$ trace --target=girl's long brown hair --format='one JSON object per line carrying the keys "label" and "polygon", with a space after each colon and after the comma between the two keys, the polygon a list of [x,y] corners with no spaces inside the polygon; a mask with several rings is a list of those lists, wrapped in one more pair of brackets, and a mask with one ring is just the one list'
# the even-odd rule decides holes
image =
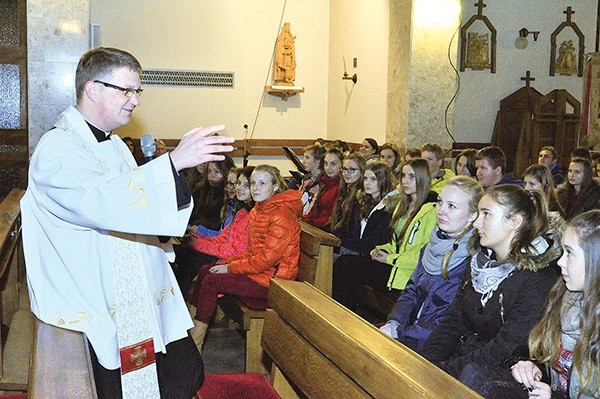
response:
{"label": "girl's long brown hair", "polygon": [[354,207],[358,206],[357,197],[358,190],[362,187],[362,179],[366,166],[366,160],[362,155],[355,153],[345,156],[342,161],[349,160],[355,161],[360,170],[360,178],[354,183],[347,185],[342,177],[340,180],[340,187],[339,194],[334,207],[330,221],[330,226],[333,231],[342,231],[347,228],[350,223],[350,217],[355,216]]}
{"label": "girl's long brown hair", "polygon": [[[580,335],[573,352],[573,368],[580,374],[581,380],[579,395],[589,386],[588,390],[594,391],[599,389],[600,373],[600,294],[600,229],[600,210],[593,210],[581,214],[573,218],[568,224],[566,228],[572,230],[578,238],[579,244],[585,256],[585,278],[582,296],[583,305],[580,317]],[[529,337],[530,356],[540,362],[552,364],[559,358],[562,327],[561,322],[561,314],[581,298],[581,293],[568,291],[562,278],[554,286],[550,292],[547,305],[540,320],[532,330]]]}
{"label": "girl's long brown hair", "polygon": [[[401,190],[399,202],[394,212],[390,225],[390,229],[393,235],[396,226],[399,220],[402,216],[406,215],[406,221],[403,228],[395,239],[397,242],[401,242],[408,227],[425,202],[429,194],[431,183],[431,177],[429,173],[428,164],[426,160],[422,158],[412,158],[401,165],[401,171],[407,165],[411,166],[415,174],[416,186],[416,197],[413,209],[408,215],[407,213],[412,201],[411,197],[407,195]],[[402,176],[405,174],[402,171]]]}
{"label": "girl's long brown hair", "polygon": [[386,195],[395,189],[397,185],[397,181],[391,169],[386,165],[380,162],[375,162],[368,165],[365,171],[370,169],[376,176],[379,194],[378,198],[374,198],[370,195],[366,194],[363,189],[359,191],[357,195],[359,203],[361,207],[361,218],[367,218],[371,211]]}
{"label": "girl's long brown hair", "polygon": [[539,181],[542,186],[542,188],[548,202],[549,210],[558,212],[563,218],[566,216],[565,211],[559,203],[555,188],[553,175],[545,165],[535,164],[528,167],[524,173],[524,177],[528,175]]}

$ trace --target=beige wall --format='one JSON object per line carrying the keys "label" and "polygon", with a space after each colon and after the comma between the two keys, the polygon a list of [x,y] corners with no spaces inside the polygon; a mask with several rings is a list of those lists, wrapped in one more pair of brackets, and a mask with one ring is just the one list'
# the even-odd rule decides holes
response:
{"label": "beige wall", "polygon": [[322,72],[328,70],[329,3],[322,0],[288,0],[283,21],[291,23],[291,31],[296,37],[296,85],[305,87],[305,93],[292,97],[287,101],[264,93],[265,79],[269,76],[268,84],[272,84],[270,71],[273,46],[278,33],[283,1],[263,0],[246,1],[242,0],[183,0],[166,3],[159,0],[130,1],[110,0],[92,0],[91,22],[102,26],[102,44],[127,49],[137,56],[145,68],[235,72],[235,88],[183,88],[147,87],[142,98],[142,106],[137,109],[131,125],[121,129],[120,135],[138,136],[151,132],[155,137],[176,138],[194,126],[203,124],[224,123],[227,127],[227,133],[243,139],[243,125],[248,124],[252,130],[261,98],[264,98],[257,121],[254,138],[311,138],[326,135],[327,123],[326,103],[327,95],[327,75]]}
{"label": "beige wall", "polygon": [[[357,0],[331,0],[331,12],[329,21],[330,31],[329,66],[328,121],[328,137],[360,142],[364,137],[373,137],[380,143],[385,142],[386,132],[388,58],[388,37],[389,1]],[[358,80],[355,86],[351,80],[342,80],[343,72],[343,55],[346,60],[348,75],[357,74]],[[353,68],[353,58],[357,58],[357,68]]]}

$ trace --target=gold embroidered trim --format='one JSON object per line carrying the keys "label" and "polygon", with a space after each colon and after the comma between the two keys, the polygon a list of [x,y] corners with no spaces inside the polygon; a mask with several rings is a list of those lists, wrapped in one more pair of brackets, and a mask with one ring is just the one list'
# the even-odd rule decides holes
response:
{"label": "gold embroidered trim", "polygon": [[128,184],[127,189],[131,191],[130,196],[130,208],[145,208],[148,204],[148,199],[144,189],[143,185],[145,178],[144,174],[141,172],[140,168],[137,167],[131,170],[131,176]]}
{"label": "gold embroidered trim", "polygon": [[171,286],[163,286],[161,292],[157,294],[155,293],[156,306],[160,306],[167,296],[174,296],[175,294],[174,288]]}

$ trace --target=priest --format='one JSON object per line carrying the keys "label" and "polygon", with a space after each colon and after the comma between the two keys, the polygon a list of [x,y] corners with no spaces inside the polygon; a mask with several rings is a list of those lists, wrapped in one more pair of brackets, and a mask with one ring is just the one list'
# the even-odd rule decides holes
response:
{"label": "priest", "polygon": [[27,191],[21,202],[23,225],[23,239],[32,312],[42,321],[63,328],[83,332],[88,342],[98,398],[191,398],[203,382],[203,362],[187,331],[193,325],[169,264],[170,252],[157,236],[180,236],[184,234],[193,204],[185,178],[178,173],[183,169],[225,158],[218,153],[231,151],[233,138],[218,135],[224,125],[195,128],[184,134],[176,149],[138,167],[127,145],[112,131],[129,123],[142,93],[140,76],[143,69],[137,59],[126,51],[107,47],[98,47],[90,50],[81,57],[76,70],[76,105],[64,111],[52,129],[43,135],[35,150],[30,163]]}

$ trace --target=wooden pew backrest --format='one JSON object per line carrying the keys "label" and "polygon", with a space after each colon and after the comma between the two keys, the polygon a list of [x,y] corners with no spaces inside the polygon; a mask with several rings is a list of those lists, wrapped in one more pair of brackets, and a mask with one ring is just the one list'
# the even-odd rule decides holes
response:
{"label": "wooden pew backrest", "polygon": [[[297,280],[312,284],[327,295],[331,295],[333,268],[333,249],[341,244],[339,238],[300,220],[301,231],[300,246],[300,254]],[[227,295],[219,301],[219,305],[227,317],[236,322],[246,333],[246,372],[263,372],[261,340],[265,311],[252,309],[247,306],[237,296]]]}
{"label": "wooden pew backrest", "polygon": [[[21,283],[24,278],[24,259],[22,250],[20,204],[20,200],[26,191],[20,189],[12,189],[0,204],[0,324],[11,326],[14,316],[19,308],[19,292]],[[0,335],[0,390],[11,388],[11,384],[4,381],[5,371],[10,375],[10,370],[5,370],[5,347],[7,343],[7,336]]]}
{"label": "wooden pew backrest", "polygon": [[277,374],[284,376],[306,395],[312,398],[348,397],[403,398],[481,398],[477,394],[417,354],[396,341],[384,335],[376,328],[308,284],[293,281],[275,280],[270,287],[269,298],[271,306],[263,331],[263,347],[274,363],[274,386],[277,390],[281,380],[276,378]]}
{"label": "wooden pew backrest", "polygon": [[300,246],[300,258],[298,264],[298,274],[296,280],[310,283],[321,291],[330,296],[332,288],[333,268],[333,254],[334,248],[339,247],[341,242],[339,238],[333,235],[300,220],[301,231]]}
{"label": "wooden pew backrest", "polygon": [[31,358],[28,397],[32,399],[46,399],[50,398],[73,399],[93,399],[97,398],[86,341],[82,333],[53,326],[45,323],[36,318],[35,332]]}

